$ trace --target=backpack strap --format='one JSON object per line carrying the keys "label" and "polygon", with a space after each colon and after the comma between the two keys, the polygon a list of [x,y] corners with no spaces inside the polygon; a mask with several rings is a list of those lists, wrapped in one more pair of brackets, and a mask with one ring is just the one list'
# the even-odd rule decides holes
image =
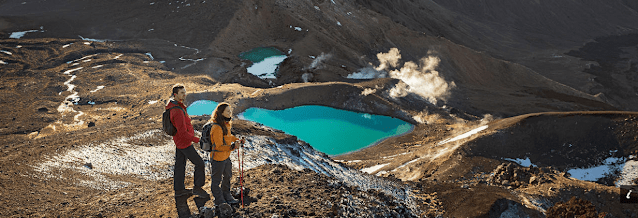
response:
{"label": "backpack strap", "polygon": [[[215,126],[216,125],[221,127],[218,123],[212,122],[211,130],[211,134],[212,134],[212,130],[213,126]],[[217,150],[216,151],[216,146],[218,145],[214,144],[214,148],[212,148],[212,152],[221,152]],[[225,145],[226,143],[225,139],[222,135],[223,144]],[[212,136],[211,139],[211,144],[213,144],[212,141]]]}
{"label": "backpack strap", "polygon": [[179,108],[184,114],[185,115],[186,115],[186,111],[180,106],[179,105],[177,101],[171,100],[170,103],[172,103],[177,106],[174,106],[168,109],[169,110],[176,108]]}

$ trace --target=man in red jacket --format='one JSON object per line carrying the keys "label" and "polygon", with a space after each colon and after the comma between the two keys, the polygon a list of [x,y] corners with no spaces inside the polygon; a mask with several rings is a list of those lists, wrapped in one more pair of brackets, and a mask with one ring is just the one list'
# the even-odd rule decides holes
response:
{"label": "man in red jacket", "polygon": [[[184,86],[178,84],[173,86],[172,91],[172,98],[166,106],[166,110],[177,105],[183,109],[175,108],[170,111],[170,120],[177,130],[177,133],[173,136],[173,140],[176,146],[175,158],[174,183],[175,196],[180,196],[194,194],[199,195],[199,197],[207,198],[209,195],[202,187],[205,183],[205,163],[192,145],[192,142],[199,143],[199,138],[194,136],[194,129],[191,123],[191,120],[186,112],[186,107],[183,103],[186,97],[186,90]],[[195,165],[194,176],[194,186],[191,193],[191,190],[186,189],[184,184],[185,174],[186,159],[190,160]]]}

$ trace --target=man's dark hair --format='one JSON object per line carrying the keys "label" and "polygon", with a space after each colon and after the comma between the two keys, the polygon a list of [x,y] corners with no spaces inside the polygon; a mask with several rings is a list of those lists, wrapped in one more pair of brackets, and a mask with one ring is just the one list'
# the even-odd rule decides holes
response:
{"label": "man's dark hair", "polygon": [[180,89],[184,89],[185,88],[184,85],[180,84],[175,84],[172,88],[172,92],[171,96],[175,96],[173,95],[178,93]]}

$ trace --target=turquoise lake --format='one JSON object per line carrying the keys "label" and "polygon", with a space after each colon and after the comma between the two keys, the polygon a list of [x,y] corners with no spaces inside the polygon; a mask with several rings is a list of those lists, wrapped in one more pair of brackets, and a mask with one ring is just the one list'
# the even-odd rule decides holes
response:
{"label": "turquoise lake", "polygon": [[[386,138],[403,134],[409,132],[414,126],[402,120],[390,117],[342,110],[321,106],[310,105],[308,106],[302,106],[280,110],[270,110],[258,108],[250,108],[238,116],[242,119],[248,120],[260,123],[273,128],[281,130],[291,135],[295,135],[300,139],[307,142],[314,148],[329,155],[339,155],[358,150],[365,147],[372,145]],[[210,101],[196,101],[187,108],[189,115],[197,115],[210,114],[218,103]]]}

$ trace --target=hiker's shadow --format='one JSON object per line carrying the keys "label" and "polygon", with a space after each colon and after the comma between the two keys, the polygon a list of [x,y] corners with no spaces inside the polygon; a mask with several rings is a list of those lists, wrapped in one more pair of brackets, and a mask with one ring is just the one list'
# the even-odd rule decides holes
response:
{"label": "hiker's shadow", "polygon": [[[191,213],[190,209],[188,205],[188,200],[191,196],[185,195],[187,196],[175,196],[175,205],[177,210],[178,216],[179,217],[190,217]],[[193,199],[197,207],[197,208],[201,208],[205,206],[205,204],[211,199],[209,198],[205,198],[195,197]]]}

